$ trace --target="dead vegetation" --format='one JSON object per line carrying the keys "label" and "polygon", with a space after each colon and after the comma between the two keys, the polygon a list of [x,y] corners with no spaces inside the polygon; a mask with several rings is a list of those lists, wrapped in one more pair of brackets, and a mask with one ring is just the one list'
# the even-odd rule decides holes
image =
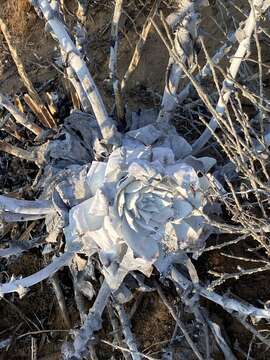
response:
{"label": "dead vegetation", "polygon": [[[104,359],[269,359],[269,330],[270,265],[269,258],[269,143],[269,5],[267,0],[215,2],[199,1],[95,1],[87,8],[84,1],[50,1],[55,11],[48,18],[40,0],[36,5],[46,18],[38,19],[29,1],[5,1],[1,11],[4,72],[0,84],[1,119],[0,146],[1,221],[0,276],[0,315],[3,320],[0,329],[0,358],[40,359],[79,358]],[[138,245],[130,243],[127,228],[122,235],[123,221],[120,228],[106,223],[105,229],[111,242],[108,249],[103,231],[92,234],[92,220],[103,204],[98,192],[90,195],[97,202],[88,224],[87,235],[82,230],[78,243],[73,231],[81,232],[85,209],[79,206],[89,199],[85,183],[97,186],[93,177],[86,175],[94,160],[116,176],[117,168],[110,169],[108,165],[122,139],[128,150],[130,137],[145,136],[142,153],[150,150],[165,167],[171,153],[181,162],[190,166],[204,185],[203,201],[193,207],[192,216],[202,216],[202,223],[174,242],[175,236],[173,232],[162,242],[169,264],[165,271],[159,255],[148,279],[149,257],[144,256],[151,247],[151,234],[139,233]],[[39,28],[47,23],[46,29],[60,42],[61,53],[55,48],[56,44]],[[189,199],[202,191],[190,184],[186,195]],[[35,55],[24,52],[32,46],[30,40],[42,43],[42,48],[35,47]],[[175,147],[167,139],[180,135],[186,139]],[[127,249],[134,251],[136,259],[127,256],[125,264],[122,257]],[[115,247],[115,231],[121,234],[123,241]],[[118,183],[126,191],[123,185],[128,169]],[[171,184],[160,182],[172,194]],[[99,169],[95,168],[94,176],[101,181]],[[207,164],[200,161],[201,156],[209,156]],[[155,197],[156,187],[151,184],[151,196]],[[145,260],[144,264],[134,265],[137,258]],[[52,19],[59,22],[57,29],[51,26]],[[168,223],[175,222],[175,214],[167,219]],[[131,206],[121,202],[122,211]],[[164,209],[156,202],[160,216]],[[142,169],[138,168],[131,176],[137,176]],[[150,132],[140,130],[154,125]],[[114,187],[112,177],[107,186]],[[68,33],[62,26],[68,24]],[[133,151],[142,144],[137,142]]]}

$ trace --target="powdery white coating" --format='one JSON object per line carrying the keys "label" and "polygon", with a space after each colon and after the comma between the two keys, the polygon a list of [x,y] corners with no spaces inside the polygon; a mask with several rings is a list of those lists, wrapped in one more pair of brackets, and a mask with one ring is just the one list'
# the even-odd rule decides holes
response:
{"label": "powdery white coating", "polygon": [[[195,290],[203,297],[220,305],[224,309],[230,313],[236,312],[240,315],[245,317],[250,316],[258,321],[263,318],[264,319],[270,319],[270,310],[268,309],[258,308],[250,304],[245,302],[245,303],[233,298],[227,296],[223,296],[216,293],[198,285]],[[188,279],[174,267],[172,267],[171,278],[181,289],[185,290],[192,285],[192,282]]]}
{"label": "powdery white coating", "polygon": [[[172,130],[165,135],[162,131],[152,125],[148,125],[140,129],[127,132],[123,140],[123,146],[112,152],[107,163],[99,162],[93,162],[86,178],[91,197],[71,209],[69,217],[69,226],[64,229],[68,243],[77,240],[81,242],[81,251],[89,256],[97,252],[103,265],[103,273],[107,282],[112,289],[117,290],[127,274],[132,271],[137,270],[148,276],[152,274],[153,265],[157,267],[159,271],[165,273],[172,262],[177,262],[177,254],[184,250],[196,251],[204,245],[204,235],[205,225],[203,216],[203,208],[206,203],[204,194],[208,188],[208,176],[204,175],[216,161],[210,158],[195,159],[189,155],[191,148],[189,144]],[[181,144],[183,159],[179,151],[174,151],[175,144]],[[198,171],[202,172],[201,177],[197,176]]]}
{"label": "powdery white coating", "polygon": [[74,255],[75,249],[74,252],[70,251],[65,252],[64,254],[59,257],[54,259],[52,263],[51,263],[43,269],[27,277],[23,278],[15,279],[11,279],[11,281],[0,285],[0,298],[4,294],[8,293],[17,292],[21,296],[25,295],[26,289],[34,285],[51,276],[61,268],[69,263]]}
{"label": "powdery white coating", "polygon": [[36,0],[36,4],[46,20],[52,32],[59,43],[61,50],[65,53],[67,62],[77,76],[86,95],[90,102],[104,139],[110,143],[114,144],[119,142],[119,139],[117,131],[105,108],[105,106],[94,81],[87,67],[85,62],[70,37],[65,27],[58,17],[56,11],[54,11],[48,0]]}

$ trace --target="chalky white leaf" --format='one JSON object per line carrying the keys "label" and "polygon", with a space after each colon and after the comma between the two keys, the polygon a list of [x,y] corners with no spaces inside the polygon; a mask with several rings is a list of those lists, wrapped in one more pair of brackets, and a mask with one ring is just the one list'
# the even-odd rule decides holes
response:
{"label": "chalky white leaf", "polygon": [[[92,196],[70,210],[69,225],[64,229],[68,243],[76,240],[80,241],[82,252],[89,254],[98,253],[103,266],[103,273],[108,284],[114,290],[118,289],[127,274],[136,269],[150,277],[154,265],[164,273],[175,259],[178,253],[184,250],[196,251],[204,244],[200,238],[205,228],[204,220],[201,214],[207,201],[200,187],[202,183],[204,193],[208,187],[208,181],[205,173],[215,164],[215,160],[208,158],[196,159],[190,156],[191,146],[172,129],[165,134],[156,126],[150,124],[139,129],[128,132],[123,139],[123,145],[112,152],[108,159],[107,163],[93,162],[85,180]],[[176,144],[182,144],[182,155],[180,147],[176,158],[174,148]],[[198,170],[203,174],[199,179]]]}

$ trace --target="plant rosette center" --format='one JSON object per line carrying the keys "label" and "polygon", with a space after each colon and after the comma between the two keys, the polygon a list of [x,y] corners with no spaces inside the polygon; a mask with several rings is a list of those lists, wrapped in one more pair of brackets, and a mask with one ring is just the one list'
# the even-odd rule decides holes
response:
{"label": "plant rosette center", "polygon": [[127,136],[122,147],[115,150],[109,157],[107,162],[93,162],[85,180],[92,196],[70,210],[69,225],[65,230],[67,241],[80,240],[82,247],[82,252],[89,256],[98,253],[103,266],[104,275],[111,288],[117,289],[127,274],[132,271],[137,270],[148,276],[152,273],[153,265],[161,272],[166,272],[170,264],[177,261],[177,257],[183,251],[195,251],[203,247],[205,238],[204,234],[205,226],[203,211],[207,201],[205,195],[209,187],[207,175],[200,171],[208,170],[209,164],[213,165],[213,159],[207,158],[196,159],[188,155],[183,159],[176,159],[173,150],[161,141],[153,145],[143,143],[137,139],[131,139]]}

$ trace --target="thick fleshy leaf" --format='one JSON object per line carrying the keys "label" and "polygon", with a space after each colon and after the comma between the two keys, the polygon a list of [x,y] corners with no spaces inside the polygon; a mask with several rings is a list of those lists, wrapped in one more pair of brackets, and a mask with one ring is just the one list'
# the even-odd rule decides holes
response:
{"label": "thick fleshy leaf", "polygon": [[214,158],[208,157],[201,157],[197,159],[203,163],[205,173],[209,171],[216,163],[216,160]]}
{"label": "thick fleshy leaf", "polygon": [[123,172],[124,160],[124,150],[121,148],[119,148],[114,151],[113,151],[108,160],[106,168],[105,176],[106,182],[111,183],[116,183],[121,177]]}
{"label": "thick fleshy leaf", "polygon": [[137,200],[139,199],[140,195],[140,193],[139,192],[127,193],[125,191],[125,200],[126,208],[129,210],[133,210],[135,208]]}
{"label": "thick fleshy leaf", "polygon": [[124,241],[128,244],[134,252],[136,256],[140,256],[142,258],[146,260],[151,260],[155,259],[158,255],[159,250],[158,243],[153,240],[149,235],[142,227],[137,224],[136,231],[132,230],[129,225],[127,221],[125,216],[123,216],[122,223],[122,232]]}
{"label": "thick fleshy leaf", "polygon": [[102,187],[102,186],[104,182],[106,169],[107,165],[106,163],[93,161],[86,177],[86,181],[91,192],[92,196],[94,196],[99,188]]}
{"label": "thick fleshy leaf", "polygon": [[150,262],[141,258],[134,257],[133,251],[128,247],[125,255],[124,255],[120,264],[115,264],[115,263],[108,267],[103,268],[103,274],[107,282],[112,290],[116,290],[119,288],[127,274],[133,271],[140,271],[145,275],[149,277],[151,274],[153,269],[152,262]]}
{"label": "thick fleshy leaf", "polygon": [[103,266],[102,270],[106,280],[113,290],[118,289],[127,274],[131,271],[138,270],[148,276],[151,272],[153,263],[162,271],[166,272],[172,263],[181,261],[181,251],[198,251],[204,245],[204,240],[208,233],[205,229],[204,219],[201,214],[207,202],[205,194],[209,187],[208,174],[198,177],[199,170],[204,174],[216,163],[209,157],[198,159],[190,155],[192,147],[171,128],[165,129],[159,124],[159,129],[151,125],[129,132],[123,139],[122,146],[114,151],[109,157],[107,163],[93,163],[89,172],[87,179],[93,195],[90,199],[73,208],[70,214],[70,226],[66,228],[66,233],[70,239],[77,239],[88,254],[98,253]]}
{"label": "thick fleshy leaf", "polygon": [[103,220],[108,211],[108,205],[106,199],[101,192],[98,192],[95,197],[93,197],[72,208],[69,215],[70,223],[70,227],[74,227],[78,234],[83,234],[89,231],[94,231],[100,228],[103,224]]}
{"label": "thick fleshy leaf", "polygon": [[150,164],[149,162],[143,161],[136,161],[131,164],[128,169],[129,175],[132,176],[137,179],[144,180],[149,180],[158,176],[160,177],[160,175],[157,169]]}
{"label": "thick fleshy leaf", "polygon": [[198,177],[194,169],[190,166],[183,163],[178,164],[176,163],[177,164],[167,166],[165,170],[166,171],[166,175],[174,178],[179,186],[185,189],[189,189],[191,186],[196,189],[197,189],[198,185]]}
{"label": "thick fleshy leaf", "polygon": [[174,155],[173,151],[169,148],[167,147],[163,147],[159,146],[153,148],[152,153],[153,161],[159,160],[162,164],[166,165],[173,164],[175,161]]}
{"label": "thick fleshy leaf", "polygon": [[193,207],[190,203],[190,202],[178,198],[174,201],[173,205],[174,213],[174,218],[177,219],[182,219],[188,216],[192,213],[193,209]]}
{"label": "thick fleshy leaf", "polygon": [[170,142],[171,148],[174,154],[176,160],[180,159],[184,159],[184,158],[192,153],[192,148],[190,144],[182,137],[175,133],[168,137]]}
{"label": "thick fleshy leaf", "polygon": [[161,133],[157,128],[150,124],[150,125],[145,126],[137,130],[133,130],[128,132],[126,135],[139,141],[145,145],[152,145],[161,135]]}

